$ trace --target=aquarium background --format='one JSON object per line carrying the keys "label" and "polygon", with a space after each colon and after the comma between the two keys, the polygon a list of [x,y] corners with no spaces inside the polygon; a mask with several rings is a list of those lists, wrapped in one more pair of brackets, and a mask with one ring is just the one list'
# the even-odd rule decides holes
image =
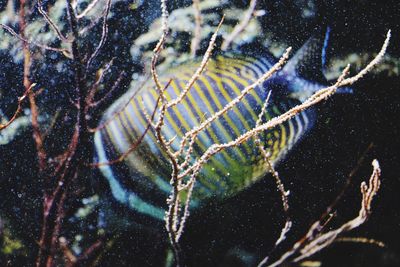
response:
{"label": "aquarium background", "polygon": [[[372,158],[378,159],[382,169],[382,187],[373,205],[373,212],[368,222],[346,236],[366,237],[381,241],[387,245],[384,249],[372,244],[336,243],[311,258],[314,262],[322,262],[322,266],[400,266],[400,167],[399,146],[400,122],[399,60],[400,6],[397,1],[315,1],[298,0],[292,1],[258,1],[257,9],[265,10],[265,14],[257,19],[261,28],[233,46],[238,51],[241,45],[250,45],[256,53],[266,47],[276,54],[289,44],[296,50],[321,27],[330,26],[332,30],[328,50],[329,72],[332,80],[339,75],[337,70],[348,62],[352,64],[352,73],[360,69],[381,47],[387,30],[392,29],[392,39],[384,62],[374,71],[355,84],[353,94],[337,95],[317,106],[317,125],[277,168],[290,194],[290,208],[294,226],[286,242],[271,254],[273,258],[279,256],[300,238],[342,190],[350,173],[359,166],[337,208],[337,213],[330,227],[338,226],[357,215],[360,203],[359,183],[369,178]],[[269,175],[264,179],[233,197],[222,202],[210,202],[190,215],[182,241],[189,266],[255,266],[270,250],[279,235],[284,219],[279,195]],[[84,262],[83,266],[164,266],[168,253],[168,240],[162,224],[149,221],[149,225],[137,225],[128,210],[113,200],[106,182],[98,170],[90,169],[79,176],[80,186],[67,202],[66,216],[61,235],[67,238],[73,251],[77,253],[97,240],[100,231],[107,240],[95,260]],[[0,159],[0,266],[34,266],[38,251],[38,240],[41,232],[43,182],[40,178],[35,147],[29,122],[29,104],[23,103],[23,112],[14,131],[1,132]],[[136,1],[113,1],[109,23],[109,35],[96,64],[114,59],[112,68],[104,83],[109,86],[124,72],[119,87],[92,116],[91,122],[95,128],[103,111],[130,87],[132,82],[147,65],[143,61],[154,46],[155,41],[143,41],[139,47],[135,42],[147,33],[153,21],[161,16],[158,0]],[[47,128],[52,126],[45,145],[50,155],[56,155],[64,149],[73,130],[73,112],[69,99],[68,90],[73,79],[68,61],[57,52],[34,53],[31,79],[44,89],[37,97],[41,124]],[[17,99],[24,91],[22,82],[23,68],[21,56],[10,35],[0,29],[0,116],[10,118],[16,109]],[[185,55],[190,49],[191,33],[172,30],[172,37],[166,46],[176,51],[170,55]],[[221,3],[207,10],[207,14],[221,14],[230,8],[245,9],[249,1],[221,1]],[[86,49],[92,49],[101,34],[101,27],[94,27],[84,42]],[[190,6],[192,1],[170,1],[168,7],[170,11]],[[5,11],[10,1],[0,1],[0,22],[5,23]],[[210,34],[206,35],[199,52],[205,51]],[[170,28],[180,24],[178,15]],[[47,5],[52,5],[57,1],[42,1]],[[60,23],[65,22],[65,15],[60,15]],[[55,264],[63,265],[63,259],[58,259]],[[54,114],[58,114],[56,122],[52,125]],[[33,17],[41,15],[32,9]],[[57,40],[50,40],[50,44],[57,45]],[[228,26],[236,21],[227,19]]]}

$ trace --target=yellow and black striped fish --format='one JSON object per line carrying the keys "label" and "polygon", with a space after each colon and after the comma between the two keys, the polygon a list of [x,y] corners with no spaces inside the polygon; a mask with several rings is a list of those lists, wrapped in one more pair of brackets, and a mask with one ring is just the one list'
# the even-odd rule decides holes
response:
{"label": "yellow and black striped fish", "polygon": [[[243,88],[251,84],[272,67],[273,59],[269,56],[220,55],[210,61],[207,68],[180,104],[168,110],[162,132],[167,140],[177,136],[171,146],[177,150],[182,136],[188,131],[222,108],[233,99],[238,96]],[[200,135],[194,147],[194,156],[200,156],[211,144],[229,142],[255,126],[257,119],[268,93],[272,90],[272,94],[266,114],[266,120],[279,115],[296,105],[322,87],[320,84],[308,81],[299,76],[305,67],[299,68],[299,63],[309,60],[311,53],[315,53],[315,42],[310,41],[295,54],[283,70],[247,95],[240,103],[214,123]],[[161,151],[153,131],[148,131],[140,145],[119,163],[100,166],[101,171],[108,181],[114,198],[137,212],[159,219],[163,219],[166,206],[166,199],[171,189],[169,182],[171,171],[168,160]],[[144,133],[148,124],[144,113],[151,114],[155,108],[158,96],[154,83],[151,79],[135,92],[129,92],[124,95],[105,112],[100,128],[95,135],[95,143],[98,163],[102,163],[115,159],[124,154]],[[194,206],[207,198],[225,198],[234,194],[263,177],[267,171],[257,146],[252,140],[237,147],[219,153],[206,163],[199,176],[193,194]],[[314,110],[310,109],[270,131],[263,133],[260,137],[266,149],[270,151],[273,164],[278,163],[285,155],[314,124]],[[175,99],[180,93],[199,65],[200,61],[193,61],[173,68],[159,76],[163,84],[173,79],[166,92],[167,100]],[[314,68],[319,63],[313,63]]]}

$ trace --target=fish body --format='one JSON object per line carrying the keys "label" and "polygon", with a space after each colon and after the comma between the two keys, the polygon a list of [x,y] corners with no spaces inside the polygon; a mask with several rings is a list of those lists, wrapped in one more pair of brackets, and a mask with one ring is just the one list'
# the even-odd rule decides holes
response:
{"label": "fish body", "polygon": [[[127,93],[117,100],[105,113],[94,138],[97,158],[101,171],[108,181],[113,196],[116,200],[143,215],[148,215],[157,219],[163,219],[166,206],[166,201],[171,189],[170,181],[171,169],[169,161],[159,145],[153,130],[149,130],[138,147],[133,151],[126,154],[130,148],[146,131],[148,124],[145,113],[152,114],[157,104],[158,94],[153,81],[149,79],[136,91]],[[197,126],[239,95],[242,89],[252,84],[276,62],[270,55],[260,56],[228,54],[218,56],[210,60],[205,71],[195,83],[181,103],[167,110],[162,133],[168,140],[174,139],[171,145],[173,150],[177,152],[181,140],[185,133]],[[315,91],[322,88],[321,84],[308,81],[298,75],[297,63],[305,58],[307,46],[298,52],[283,70],[250,92],[239,103],[199,134],[194,147],[192,160],[201,156],[212,144],[229,142],[254,127],[267,96],[271,92],[264,121],[282,114],[303,101]],[[225,150],[214,155],[204,166],[198,176],[192,196],[192,207],[210,199],[224,199],[237,193],[262,178],[268,171],[258,147],[253,139],[236,147]],[[315,112],[312,108],[302,112],[292,119],[258,136],[263,146],[270,154],[270,160],[275,166],[288,152],[311,128],[315,121]],[[162,85],[170,83],[166,90],[166,99],[171,100],[176,99],[201,63],[195,60],[170,69],[159,76]],[[122,155],[127,155],[122,162],[109,165],[103,163],[114,160]]]}

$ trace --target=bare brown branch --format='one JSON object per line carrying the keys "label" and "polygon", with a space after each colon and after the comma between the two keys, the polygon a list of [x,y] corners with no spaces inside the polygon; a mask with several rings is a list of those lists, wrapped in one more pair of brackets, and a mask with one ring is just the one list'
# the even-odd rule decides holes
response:
{"label": "bare brown branch", "polygon": [[39,47],[40,48],[51,51],[60,52],[67,56],[68,57],[70,57],[69,52],[67,49],[57,48],[52,47],[32,41],[26,39],[17,33],[10,27],[4,24],[1,24],[0,22],[0,27],[1,27],[11,34],[11,35],[28,44]]}
{"label": "bare brown branch", "polygon": [[38,9],[39,11],[50,26],[56,34],[57,37],[63,42],[71,42],[71,40],[69,40],[62,34],[60,29],[58,27],[52,20],[47,13],[47,12],[44,11],[43,6],[42,0],[38,0]]}
{"label": "bare brown branch", "polygon": [[[43,137],[40,128],[38,119],[39,117],[39,113],[38,108],[36,104],[35,94],[33,92],[29,92],[28,95],[30,104],[31,114],[31,119],[33,131],[33,138],[35,142],[38,157],[39,165],[39,170],[42,171],[45,169],[47,159],[46,152],[43,145]],[[31,53],[27,43],[23,42],[24,67],[23,72],[23,84],[26,90],[30,88],[32,84],[30,80],[31,57]],[[20,26],[21,36],[25,39],[26,20],[25,9],[25,0],[20,0],[20,4],[19,25]]]}
{"label": "bare brown branch", "polygon": [[23,102],[26,98],[32,89],[36,84],[32,84],[24,93],[21,97],[18,98],[18,104],[17,108],[12,117],[8,122],[4,124],[0,124],[0,131],[8,127],[19,115],[22,110],[22,104]]}
{"label": "bare brown branch", "polygon": [[90,66],[92,62],[97,56],[101,49],[105,43],[107,39],[108,31],[108,27],[107,18],[109,14],[111,7],[111,0],[107,0],[103,20],[102,31],[102,35],[99,43],[95,50],[88,60],[87,63],[86,68],[87,70]]}

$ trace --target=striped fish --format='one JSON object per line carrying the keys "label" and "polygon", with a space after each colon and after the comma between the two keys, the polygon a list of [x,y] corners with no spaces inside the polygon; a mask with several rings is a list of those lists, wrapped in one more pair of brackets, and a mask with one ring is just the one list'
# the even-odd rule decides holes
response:
{"label": "striped fish", "polygon": [[[168,140],[175,137],[171,147],[176,151],[183,135],[192,128],[197,126],[240,94],[241,90],[255,81],[272,66],[275,60],[270,56],[232,55],[220,55],[210,61],[206,69],[181,103],[168,110],[162,133]],[[255,126],[259,114],[268,94],[272,89],[272,96],[265,116],[267,120],[283,113],[303,101],[314,92],[323,87],[319,83],[311,82],[301,77],[301,73],[307,72],[304,66],[299,63],[315,58],[321,58],[313,55],[318,47],[316,39],[312,38],[297,52],[284,69],[249,93],[242,101],[199,135],[194,147],[193,158],[200,157],[211,144],[229,142]],[[138,213],[158,219],[163,219],[166,206],[166,199],[172,189],[169,182],[171,170],[168,160],[160,149],[154,132],[150,130],[145,135],[140,145],[126,156],[122,162],[110,165],[101,165],[100,170],[107,179],[115,199]],[[144,133],[148,124],[145,114],[150,114],[155,110],[158,97],[153,81],[149,79],[139,90],[125,94],[105,112],[101,126],[95,134],[95,144],[98,163],[108,162],[126,154],[129,149]],[[218,153],[207,162],[200,173],[194,189],[192,206],[198,206],[203,200],[229,197],[262,178],[267,171],[259,150],[253,139],[241,145]],[[294,118],[259,136],[264,146],[270,152],[272,164],[276,165],[313,125],[315,120],[314,109],[308,109]],[[163,85],[171,81],[166,91],[167,100],[176,99],[201,62],[195,60],[170,69],[159,77]],[[314,60],[313,67],[322,65]]]}

